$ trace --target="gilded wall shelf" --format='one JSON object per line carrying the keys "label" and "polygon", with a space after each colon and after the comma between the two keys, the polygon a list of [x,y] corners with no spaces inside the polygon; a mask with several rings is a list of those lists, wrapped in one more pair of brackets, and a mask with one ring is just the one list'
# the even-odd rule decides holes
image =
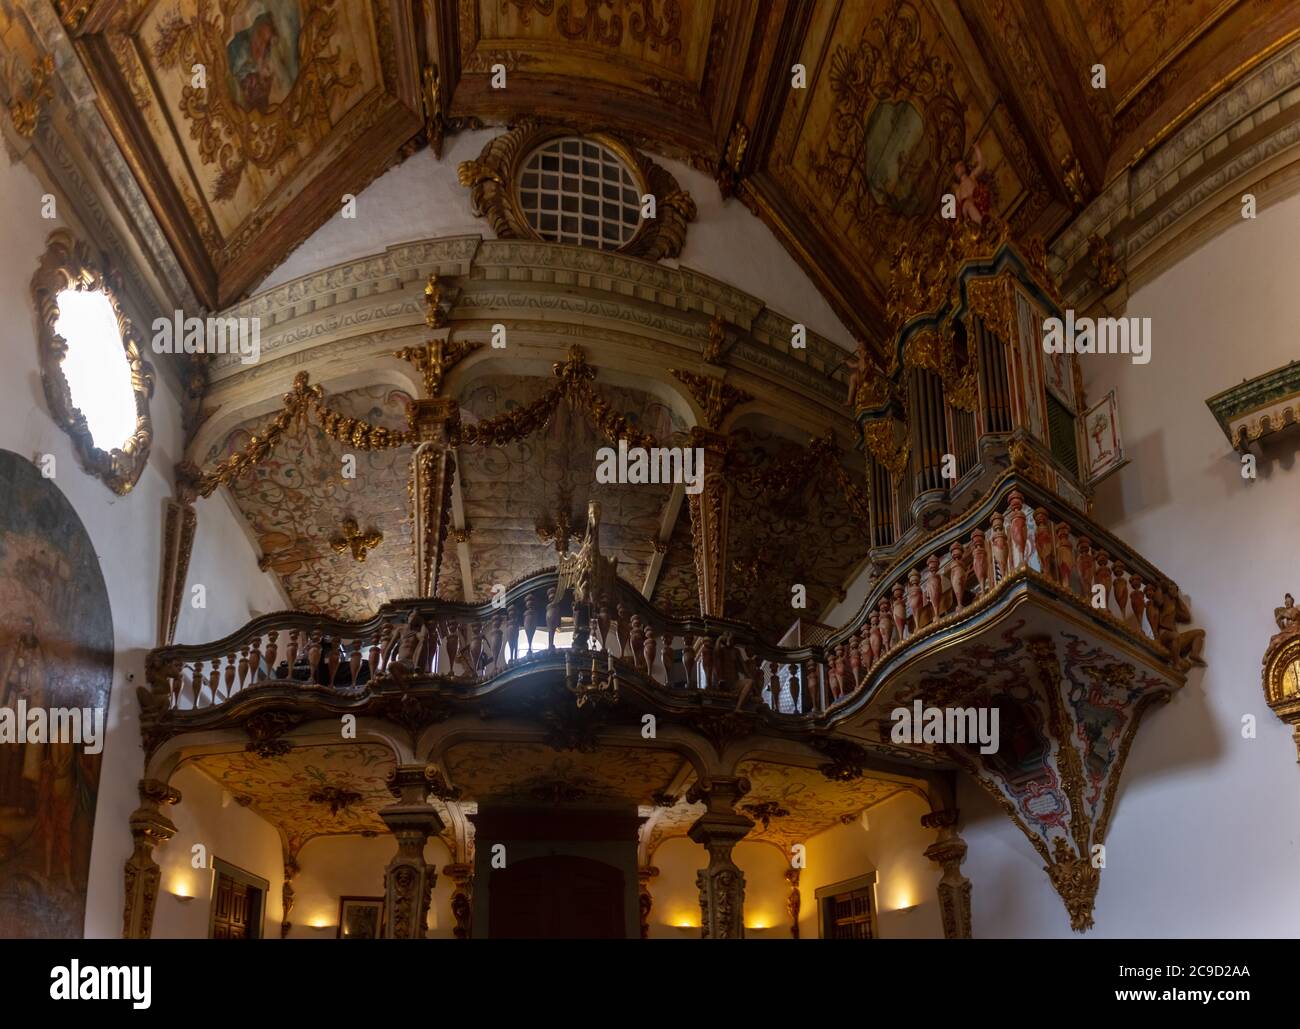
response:
{"label": "gilded wall shelf", "polygon": [[1300,419],[1300,360],[1288,364],[1223,391],[1205,401],[1232,446],[1243,453],[1259,440],[1292,430]]}

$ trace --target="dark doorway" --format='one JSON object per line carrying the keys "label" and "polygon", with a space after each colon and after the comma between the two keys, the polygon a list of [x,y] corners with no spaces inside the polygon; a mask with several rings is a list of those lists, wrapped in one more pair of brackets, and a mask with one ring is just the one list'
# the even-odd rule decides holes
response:
{"label": "dark doorway", "polygon": [[210,939],[261,939],[263,909],[267,886],[267,881],[218,859],[213,861],[214,873],[209,935]]}
{"label": "dark doorway", "polygon": [[573,938],[624,939],[624,875],[617,868],[596,860],[568,855],[557,855],[526,859],[493,872],[489,900],[489,937],[496,938],[568,939]]}

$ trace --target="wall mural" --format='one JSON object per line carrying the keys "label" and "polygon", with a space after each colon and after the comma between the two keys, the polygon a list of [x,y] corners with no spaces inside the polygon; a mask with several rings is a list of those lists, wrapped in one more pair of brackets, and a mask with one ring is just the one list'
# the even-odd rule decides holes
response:
{"label": "wall mural", "polygon": [[[100,709],[106,725],[113,668],[114,636],[108,594],[92,543],[70,502],[27,459],[8,451],[0,451],[0,718],[18,720],[21,703],[29,714],[35,708]],[[0,744],[0,938],[80,938],[83,933],[86,895],[101,755],[86,753],[86,745],[67,742],[4,742]]]}

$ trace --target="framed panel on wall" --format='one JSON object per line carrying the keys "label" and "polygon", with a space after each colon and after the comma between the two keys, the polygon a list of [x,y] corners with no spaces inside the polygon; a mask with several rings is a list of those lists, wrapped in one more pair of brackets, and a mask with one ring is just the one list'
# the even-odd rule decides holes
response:
{"label": "framed panel on wall", "polygon": [[384,908],[384,897],[341,896],[340,898],[336,937],[340,939],[376,939],[382,936]]}

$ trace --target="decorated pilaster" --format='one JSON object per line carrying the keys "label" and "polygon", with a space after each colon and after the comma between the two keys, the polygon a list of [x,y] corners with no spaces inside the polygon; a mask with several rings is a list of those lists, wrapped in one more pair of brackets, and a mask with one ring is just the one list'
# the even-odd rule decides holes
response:
{"label": "decorated pilaster", "polygon": [[282,920],[280,928],[281,939],[287,938],[292,926],[290,916],[295,900],[295,892],[291,881],[299,874],[300,868],[296,859],[296,853],[285,850],[284,855],[284,880],[282,888]]}
{"label": "decorated pilaster", "polygon": [[690,445],[703,455],[703,491],[697,494],[687,494],[691,522],[694,559],[699,591],[701,615],[723,617],[725,601],[725,568],[728,545],[728,518],[731,490],[725,475],[730,439],[719,430],[734,407],[754,399],[751,394],[725,382],[727,370],[722,364],[725,351],[725,323],[716,315],[710,324],[708,337],[704,345],[699,372],[670,368],[671,374],[685,385],[701,409],[704,423],[691,429]]}
{"label": "decorated pilaster", "polygon": [[430,899],[436,877],[435,869],[424,861],[424,848],[430,836],[441,832],[443,825],[438,813],[427,801],[430,785],[424,765],[400,765],[389,775],[389,791],[398,799],[397,803],[382,808],[378,813],[398,841],[398,850],[385,870],[385,914],[384,937],[395,939],[416,939],[425,937]]}
{"label": "decorated pilaster", "polygon": [[432,335],[423,346],[403,348],[393,355],[409,362],[421,372],[424,395],[410,407],[408,421],[416,447],[408,486],[415,529],[415,547],[419,596],[434,595],[448,529],[455,464],[453,442],[459,421],[459,407],[455,399],[441,395],[446,374],[467,355],[480,347],[481,343],[453,341],[450,337],[449,318],[443,307],[442,290],[436,274],[431,274],[425,288],[426,322]]}
{"label": "decorated pilaster", "polygon": [[649,890],[650,882],[659,875],[659,869],[654,866],[643,866],[638,869],[640,928],[640,935],[642,939],[649,939],[650,917],[653,907],[653,898]]}
{"label": "decorated pilaster", "polygon": [[945,937],[968,939],[972,937],[971,905],[971,882],[961,872],[960,867],[967,853],[967,845],[957,831],[958,810],[951,808],[931,812],[921,818],[923,827],[938,830],[938,839],[925,850],[925,856],[940,866],[943,873],[937,889]]}
{"label": "decorated pilaster", "polygon": [[472,913],[473,865],[465,863],[457,863],[444,866],[443,872],[454,883],[450,900],[450,907],[454,922],[453,933],[456,939],[469,939],[472,927]]}
{"label": "decorated pilaster", "polygon": [[696,782],[686,796],[689,803],[705,803],[707,810],[688,830],[689,837],[706,848],[709,855],[708,867],[699,871],[696,879],[701,905],[701,939],[741,939],[744,935],[744,875],[732,859],[733,847],[753,829],[754,821],[734,811],[735,803],[750,791],[749,780],[737,777],[717,777]]}
{"label": "decorated pilaster", "polygon": [[181,801],[181,793],[161,780],[143,779],[137,784],[141,805],[130,816],[129,822],[134,844],[133,852],[125,865],[124,939],[150,939],[159,888],[160,869],[153,856],[154,848],[173,838],[177,826],[159,810],[162,804],[174,805]]}

